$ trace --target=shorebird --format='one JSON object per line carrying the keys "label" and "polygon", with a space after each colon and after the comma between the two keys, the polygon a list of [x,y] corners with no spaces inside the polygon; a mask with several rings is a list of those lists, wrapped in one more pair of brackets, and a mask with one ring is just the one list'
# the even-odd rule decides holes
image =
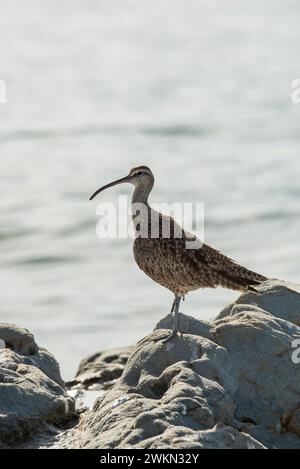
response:
{"label": "shorebird", "polygon": [[[171,217],[162,214],[151,208],[148,202],[148,197],[154,186],[154,176],[149,167],[143,165],[131,169],[128,175],[112,182],[100,188],[91,196],[90,200],[107,188],[123,183],[131,183],[134,187],[132,198],[132,218],[136,234],[133,246],[134,257],[137,264],[141,270],[157,283],[169,289],[174,295],[171,313],[173,313],[173,327],[171,333],[162,340],[167,341],[180,332],[179,321],[179,311],[181,299],[190,291],[202,288],[211,288],[222,287],[238,291],[255,290],[255,286],[266,280],[266,277],[248,269],[206,244],[201,242],[195,235],[186,231]],[[187,248],[187,242],[193,242],[193,248]],[[166,236],[166,227],[168,228]]]}

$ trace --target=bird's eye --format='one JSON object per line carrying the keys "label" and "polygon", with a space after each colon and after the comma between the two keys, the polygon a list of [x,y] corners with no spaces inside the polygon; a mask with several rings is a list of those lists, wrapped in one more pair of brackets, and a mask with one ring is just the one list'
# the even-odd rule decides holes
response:
{"label": "bird's eye", "polygon": [[135,174],[138,176],[140,176],[144,174],[142,171],[139,171]]}

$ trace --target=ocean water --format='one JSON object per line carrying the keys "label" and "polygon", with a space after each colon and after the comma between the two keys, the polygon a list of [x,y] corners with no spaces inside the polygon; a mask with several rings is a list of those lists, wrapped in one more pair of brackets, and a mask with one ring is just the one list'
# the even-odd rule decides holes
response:
{"label": "ocean water", "polygon": [[[299,236],[300,226],[300,106],[291,101],[291,82],[299,77],[300,5],[298,0],[274,1],[148,0],[16,0],[1,4],[0,29],[0,76],[7,86],[7,103],[0,105],[0,215],[0,322],[12,322],[33,332],[38,343],[52,351],[59,361],[65,378],[72,378],[81,358],[91,353],[111,347],[133,344],[151,330],[159,319],[170,310],[172,295],[140,272],[133,259],[131,239],[99,240],[96,235],[97,203],[87,199],[99,186],[125,175],[131,167],[140,164],[150,165],[157,180],[151,198],[153,202],[203,202],[205,206],[205,241],[252,269],[269,276],[300,282]],[[203,319],[213,316],[238,296],[237,292],[219,289],[192,292],[182,306],[182,311]],[[118,194],[131,194],[131,187],[120,186],[102,194],[101,201],[117,203]]]}

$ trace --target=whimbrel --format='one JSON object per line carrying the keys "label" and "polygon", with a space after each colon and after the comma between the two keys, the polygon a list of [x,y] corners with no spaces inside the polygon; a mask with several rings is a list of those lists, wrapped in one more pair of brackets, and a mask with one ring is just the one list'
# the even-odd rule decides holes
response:
{"label": "whimbrel", "polygon": [[[267,278],[242,266],[213,248],[203,243],[194,235],[183,230],[172,217],[161,214],[150,207],[148,201],[148,197],[154,185],[154,177],[150,169],[146,166],[139,166],[132,169],[127,176],[112,182],[100,188],[91,196],[90,201],[103,190],[121,183],[131,183],[134,187],[132,199],[132,207],[139,206],[140,210],[133,210],[132,216],[136,234],[133,247],[135,260],[141,270],[149,276],[154,281],[170,290],[174,295],[171,313],[173,313],[173,330],[164,340],[166,341],[180,332],[179,323],[179,313],[180,301],[190,291],[208,287],[212,288],[221,287],[241,291],[250,290],[267,279]],[[196,243],[196,247],[187,249],[187,243],[191,241]],[[153,220],[158,221],[158,230],[153,230]],[[162,228],[169,226],[168,237]],[[141,227],[142,223],[147,224],[142,233]],[[141,217],[141,208],[144,208],[143,215]]]}

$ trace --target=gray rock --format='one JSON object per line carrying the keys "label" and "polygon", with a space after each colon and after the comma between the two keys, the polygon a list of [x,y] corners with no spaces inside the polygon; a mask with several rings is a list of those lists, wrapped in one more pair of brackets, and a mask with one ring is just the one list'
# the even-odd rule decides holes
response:
{"label": "gray rock", "polygon": [[292,341],[300,338],[300,300],[299,287],[277,281],[269,281],[260,287],[258,293],[244,293],[236,302],[225,309],[216,319],[206,323],[181,314],[180,323],[185,334],[165,343],[161,342],[171,324],[170,314],[160,322],[156,330],[138,343],[128,360],[122,375],[110,390],[97,399],[92,409],[84,414],[79,427],[74,428],[68,435],[68,446],[87,448],[294,448],[300,448],[300,365],[292,362]]}
{"label": "gray rock", "polygon": [[[216,425],[211,430],[199,431],[196,432],[186,427],[171,427],[166,430],[164,434],[164,442],[161,441],[160,434],[148,440],[148,444],[151,449],[166,449],[174,447],[178,449],[265,449],[265,447],[252,437],[229,426]],[[136,448],[148,448],[143,445],[137,445]]]}
{"label": "gray rock", "polygon": [[133,350],[133,347],[125,347],[121,348],[117,348],[107,351],[97,353],[87,358],[82,360],[80,364],[74,380],[68,382],[67,387],[79,387],[84,389],[88,389],[98,387],[109,387],[122,375],[127,361]]}
{"label": "gray rock", "polygon": [[[278,281],[267,281],[256,292],[245,293],[221,312],[215,320],[206,322],[181,314],[179,323],[184,334],[167,343],[161,341],[171,324],[171,315],[163,318],[152,333],[143,339],[133,348],[116,349],[96,354],[82,361],[75,379],[69,384],[79,390],[102,389],[92,408],[82,414],[78,425],[58,431],[50,425],[28,442],[13,447],[98,448],[243,448],[247,449],[266,448],[300,448],[300,364],[292,361],[293,341],[300,338],[300,290],[298,286]],[[74,415],[74,403],[66,393],[56,360],[46,351],[38,348],[30,332],[7,325],[0,325],[0,339],[4,338],[9,348],[1,352],[0,371],[0,445],[27,435],[39,424],[64,422]]]}
{"label": "gray rock", "polygon": [[26,438],[33,432],[50,423],[60,424],[74,417],[74,400],[66,392],[63,380],[60,375],[59,366],[55,359],[47,350],[38,348],[32,335],[25,329],[21,329],[9,324],[0,324],[0,339],[4,341],[7,348],[0,350],[0,445],[15,445],[18,441]]}
{"label": "gray rock", "polygon": [[16,352],[22,355],[28,355],[33,354],[37,352],[38,348],[33,336],[27,329],[23,329],[18,327],[14,324],[0,323],[0,339],[5,342],[6,347],[11,349]]}
{"label": "gray rock", "polygon": [[220,312],[216,319],[225,317],[236,313],[243,310],[244,305],[251,306],[255,309],[259,308],[276,317],[284,319],[296,325],[300,326],[300,304],[299,300],[300,296],[300,286],[292,283],[275,280],[269,280],[256,287],[257,293],[249,292],[244,293],[237,299],[235,303],[230,305]]}

